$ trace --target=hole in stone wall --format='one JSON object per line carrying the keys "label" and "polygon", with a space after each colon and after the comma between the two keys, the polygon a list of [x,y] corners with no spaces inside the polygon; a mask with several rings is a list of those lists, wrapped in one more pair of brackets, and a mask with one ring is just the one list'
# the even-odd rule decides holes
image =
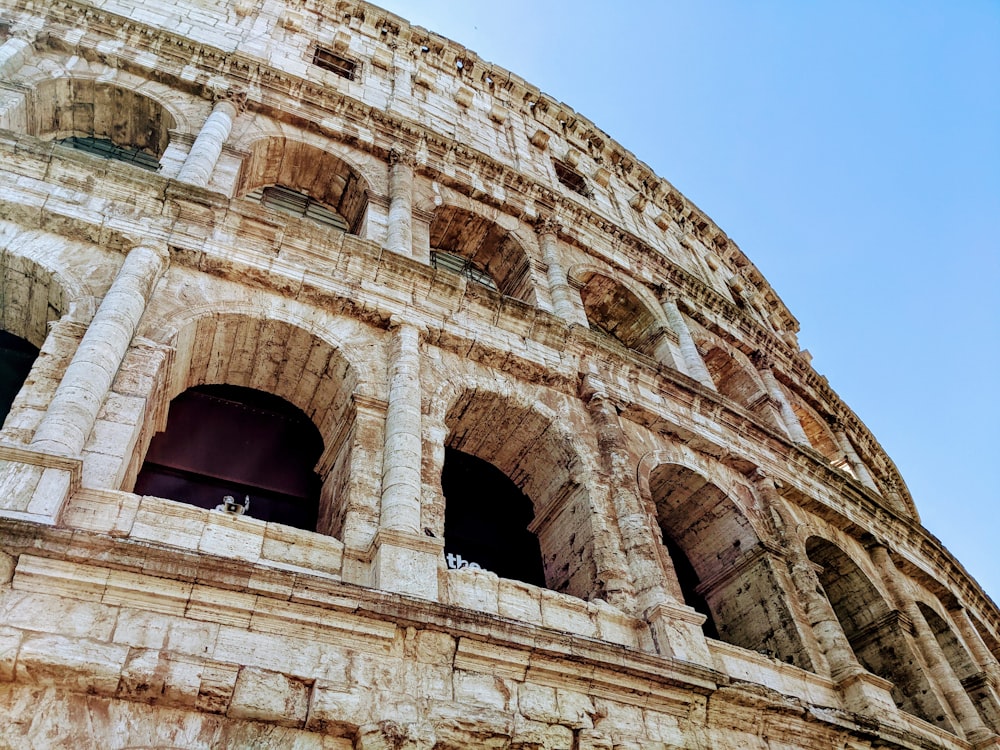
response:
{"label": "hole in stone wall", "polygon": [[26,340],[5,331],[0,330],[0,425],[6,419],[14,400],[24,383],[39,352],[38,348]]}
{"label": "hole in stone wall", "polygon": [[487,461],[452,448],[446,448],[441,481],[445,501],[445,552],[449,568],[470,566],[492,571],[499,576],[538,586],[546,586],[539,543],[528,527],[535,516],[531,500],[501,471]]}
{"label": "hole in stone wall", "polygon": [[591,192],[584,177],[578,172],[568,165],[558,160],[553,160],[553,164],[555,169],[558,180],[565,186],[577,193],[586,197],[591,197]]}
{"label": "hole in stone wall", "polygon": [[255,518],[310,530],[316,527],[321,480],[313,470],[323,450],[322,436],[308,417],[296,407],[278,396],[254,389],[228,385],[203,385],[188,389],[171,401],[166,429],[153,437],[135,486],[135,493],[172,499],[209,509],[216,508],[227,494],[240,501],[249,495],[250,503],[247,514]]}
{"label": "hole in stone wall", "polygon": [[358,63],[341,56],[330,50],[322,48],[317,48],[314,53],[313,62],[317,66],[334,73],[349,80],[355,80]]}

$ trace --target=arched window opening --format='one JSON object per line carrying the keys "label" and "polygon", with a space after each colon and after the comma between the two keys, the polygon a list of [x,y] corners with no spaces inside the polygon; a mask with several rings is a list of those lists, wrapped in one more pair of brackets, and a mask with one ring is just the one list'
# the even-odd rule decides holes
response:
{"label": "arched window opening", "polygon": [[310,530],[316,527],[321,480],[313,470],[324,448],[320,433],[306,415],[286,400],[260,390],[230,385],[203,385],[188,389],[171,401],[166,429],[153,437],[135,486],[135,493],[167,498],[214,510],[229,495],[240,503],[249,495],[248,516]]}
{"label": "arched window opening", "polygon": [[275,185],[256,189],[245,196],[248,200],[257,202],[264,206],[298,218],[305,218],[325,226],[329,226],[344,232],[348,231],[349,225],[346,219],[334,210],[305,194],[280,185]]}
{"label": "arched window opening", "polygon": [[238,194],[289,214],[306,217],[324,225],[337,227],[350,234],[364,236],[370,187],[358,170],[339,157],[314,145],[281,137],[273,137],[256,141],[250,149],[250,157],[244,162],[240,177]]}
{"label": "arched window opening", "polygon": [[817,566],[820,583],[860,664],[871,672],[892,682],[892,697],[899,708],[951,732],[955,730],[926,676],[896,612],[891,609],[868,578],[847,554],[831,543],[817,537],[812,537],[805,542],[808,559]]}
{"label": "arched window opening", "polygon": [[499,576],[539,586],[546,585],[538,538],[527,528],[535,517],[531,501],[504,473],[487,461],[451,448],[446,448],[441,481],[446,504],[445,513],[445,553],[449,568],[477,567],[494,572]]}
{"label": "arched window opening", "polygon": [[737,503],[721,488],[696,471],[677,464],[662,464],[650,473],[649,484],[662,536],[686,603],[709,618],[702,626],[706,635],[741,647],[768,654],[811,671],[814,666],[796,626],[786,596],[774,593],[783,591],[774,563]]}
{"label": "arched window opening", "polygon": [[653,314],[637,296],[612,278],[594,273],[588,277],[581,290],[581,296],[589,326],[597,333],[612,338],[627,347],[644,354],[655,357],[655,335],[661,327]]}
{"label": "arched window opening", "polygon": [[991,688],[986,677],[976,665],[965,646],[943,617],[921,601],[916,603],[934,635],[945,658],[971,699],[984,723],[995,731],[1000,730],[1000,708],[993,697]]}
{"label": "arched window opening", "polygon": [[[442,415],[447,434],[440,455],[423,481],[430,483],[442,482],[440,494],[424,516],[443,532],[448,550],[452,549],[454,530],[451,504],[457,496],[459,517],[472,511],[480,532],[487,530],[493,536],[477,537],[483,546],[503,547],[512,544],[531,560],[520,571],[512,558],[501,568],[490,568],[500,576],[510,576],[582,599],[604,595],[595,560],[591,488],[572,434],[560,423],[558,415],[544,404],[491,391],[484,385],[461,392]],[[454,548],[464,558],[490,569],[478,551]],[[540,554],[543,573],[539,572],[534,560]],[[453,475],[459,477],[461,492],[452,483]],[[537,548],[526,536],[537,537]],[[470,462],[465,456],[482,460]]]}
{"label": "arched window opening", "polygon": [[34,121],[34,134],[102,157],[125,161],[150,170],[158,169],[160,159],[169,144],[170,132],[177,124],[173,115],[154,99],[125,87],[87,79],[70,80],[53,78],[38,85]]}
{"label": "arched window opening", "polygon": [[429,242],[435,267],[448,268],[503,294],[530,303],[534,302],[530,265],[527,254],[510,229],[489,218],[458,207],[446,205],[436,209],[429,230]]}
{"label": "arched window opening", "polygon": [[439,250],[430,252],[431,267],[445,269],[459,274],[470,280],[498,292],[497,285],[490,275],[475,264],[470,260],[459,255]]}
{"label": "arched window opening", "polygon": [[59,140],[58,144],[70,147],[101,158],[129,163],[150,171],[156,171],[160,170],[160,164],[156,156],[136,147],[128,147],[115,144],[112,140],[103,138],[73,136],[69,138]]}
{"label": "arched window opening", "polygon": [[26,340],[5,331],[0,330],[0,425],[4,421],[9,413],[14,400],[24,383],[39,352],[38,348]]}

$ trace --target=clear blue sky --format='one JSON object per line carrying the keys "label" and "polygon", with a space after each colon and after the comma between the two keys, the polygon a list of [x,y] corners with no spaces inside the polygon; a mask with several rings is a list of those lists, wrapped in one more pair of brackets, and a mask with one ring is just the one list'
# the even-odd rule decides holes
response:
{"label": "clear blue sky", "polygon": [[867,424],[903,473],[927,528],[942,540],[995,600],[1000,602],[1000,400],[997,395],[1000,340],[1000,8],[999,0],[839,2],[676,1],[622,2],[506,0],[503,4],[424,0],[383,0],[389,10],[473,49],[482,58],[511,70],[592,120],[701,207],[750,256],[801,323],[800,343],[814,355],[813,365]]}

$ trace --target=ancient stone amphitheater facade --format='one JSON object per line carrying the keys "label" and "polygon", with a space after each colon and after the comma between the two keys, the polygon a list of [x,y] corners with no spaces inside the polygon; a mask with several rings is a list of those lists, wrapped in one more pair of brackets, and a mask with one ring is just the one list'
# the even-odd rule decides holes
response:
{"label": "ancient stone amphitheater facade", "polygon": [[0,748],[512,748],[561,750],[1000,747],[1000,611],[925,528],[890,458],[798,349],[795,319],[742,251],[699,209],[584,117],[470,51],[364,2],[305,0],[0,0],[0,372],[7,408],[0,444]]}

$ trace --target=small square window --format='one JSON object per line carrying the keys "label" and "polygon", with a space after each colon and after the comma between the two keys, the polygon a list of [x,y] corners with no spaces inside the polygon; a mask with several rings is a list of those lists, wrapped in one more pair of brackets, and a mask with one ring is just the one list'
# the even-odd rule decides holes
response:
{"label": "small square window", "polygon": [[553,162],[557,177],[561,183],[570,189],[585,197],[591,197],[591,191],[588,186],[585,177],[568,165],[560,161],[554,160]]}
{"label": "small square window", "polygon": [[317,48],[314,53],[313,64],[330,71],[349,80],[355,80],[358,63],[343,57],[329,50],[321,48]]}

